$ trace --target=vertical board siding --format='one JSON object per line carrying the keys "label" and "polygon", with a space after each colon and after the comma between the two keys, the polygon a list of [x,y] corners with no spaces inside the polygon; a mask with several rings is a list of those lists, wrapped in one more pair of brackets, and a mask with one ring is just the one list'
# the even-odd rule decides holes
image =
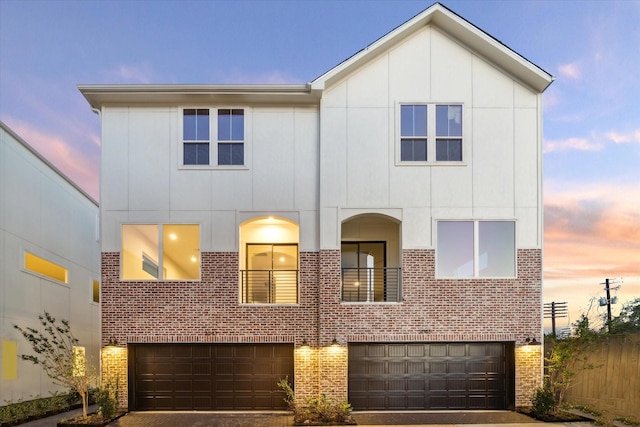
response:
{"label": "vertical board siding", "polygon": [[[585,354],[586,358],[582,366],[577,369],[572,386],[567,392],[566,401],[575,404],[588,406],[604,413],[608,417],[633,417],[640,420],[640,333],[627,335],[611,336],[607,338]],[[594,368],[587,368],[592,364]]]}

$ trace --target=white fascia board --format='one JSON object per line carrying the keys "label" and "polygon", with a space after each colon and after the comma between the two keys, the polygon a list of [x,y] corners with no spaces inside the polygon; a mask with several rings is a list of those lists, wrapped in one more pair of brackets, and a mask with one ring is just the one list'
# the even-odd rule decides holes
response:
{"label": "white fascia board", "polygon": [[304,104],[318,104],[319,94],[311,90],[310,84],[278,85],[179,85],[169,84],[167,85],[78,85],[78,89],[88,101],[92,108],[98,109],[107,104],[114,105],[120,104],[125,105],[159,104],[204,103],[223,103]]}

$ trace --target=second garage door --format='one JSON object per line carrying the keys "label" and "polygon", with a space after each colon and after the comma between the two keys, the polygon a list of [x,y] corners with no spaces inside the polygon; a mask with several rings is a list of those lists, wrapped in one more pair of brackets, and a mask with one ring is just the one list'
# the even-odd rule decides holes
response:
{"label": "second garage door", "polygon": [[279,379],[287,377],[293,383],[293,344],[134,344],[129,346],[129,410],[262,410],[285,409],[284,395],[277,385]]}
{"label": "second garage door", "polygon": [[349,400],[355,410],[449,409],[512,409],[514,389],[513,383],[514,375],[513,343],[351,343],[349,347]]}

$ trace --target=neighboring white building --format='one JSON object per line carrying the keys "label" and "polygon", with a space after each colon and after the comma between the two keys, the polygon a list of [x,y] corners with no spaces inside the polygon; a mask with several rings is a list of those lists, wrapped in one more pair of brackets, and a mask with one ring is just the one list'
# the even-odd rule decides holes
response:
{"label": "neighboring white building", "polygon": [[101,213],[102,223],[103,345],[117,340],[118,352],[103,371],[105,378],[120,377],[121,402],[133,410],[275,409],[284,405],[276,386],[278,378],[292,378],[297,397],[324,395],[349,399],[356,410],[421,409],[510,409],[527,404],[542,378],[542,347],[527,344],[541,340],[543,219],[542,188],[542,93],[554,79],[547,73],[439,3],[435,4],[307,85],[91,85],[79,87],[93,109],[100,112],[102,124]]}
{"label": "neighboring white building", "polygon": [[40,367],[19,358],[19,354],[32,354],[31,347],[13,325],[42,329],[37,317],[46,311],[56,318],[69,320],[74,334],[85,351],[89,362],[99,368],[100,328],[100,273],[99,204],[4,124],[0,122],[0,342],[2,350],[0,354],[0,406],[9,401],[28,400],[37,395],[48,396],[50,392],[67,390],[53,384]]}

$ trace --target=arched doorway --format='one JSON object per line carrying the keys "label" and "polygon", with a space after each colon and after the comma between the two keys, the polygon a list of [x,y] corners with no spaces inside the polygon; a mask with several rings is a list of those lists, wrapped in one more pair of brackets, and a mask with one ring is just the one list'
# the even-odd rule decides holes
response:
{"label": "arched doorway", "polygon": [[287,219],[272,217],[263,217],[246,221],[240,225],[240,291],[241,303],[256,304],[294,304],[298,302],[299,266],[299,225]]}

